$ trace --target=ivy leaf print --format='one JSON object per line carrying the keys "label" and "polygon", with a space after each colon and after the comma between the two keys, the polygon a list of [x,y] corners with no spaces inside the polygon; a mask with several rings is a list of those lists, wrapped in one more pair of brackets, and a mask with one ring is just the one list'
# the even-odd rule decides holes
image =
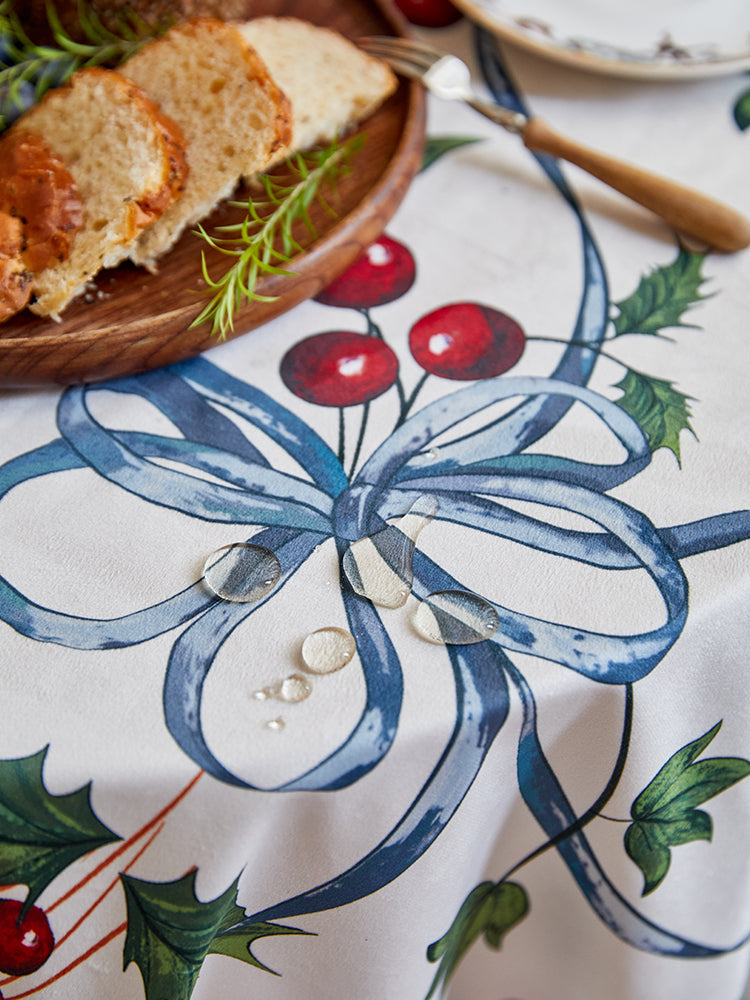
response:
{"label": "ivy leaf print", "polygon": [[713,821],[707,812],[695,808],[750,774],[750,761],[740,758],[712,758],[696,760],[714,738],[721,726],[720,722],[705,734],[676,752],[634,801],[631,810],[632,822],[625,832],[625,848],[628,855],[641,870],[644,876],[643,896],[651,892],[665,879],[671,860],[671,848],[697,840],[711,841]]}
{"label": "ivy leaf print", "polygon": [[650,273],[642,277],[635,292],[627,298],[613,305],[619,311],[613,320],[616,336],[634,333],[656,335],[664,328],[672,327],[691,326],[682,322],[683,313],[697,302],[707,298],[698,291],[705,279],[701,273],[701,267],[706,255],[680,249],[677,257],[672,264],[656,268]]}
{"label": "ivy leaf print", "polygon": [[119,840],[119,836],[102,824],[93,812],[90,802],[91,783],[69,794],[55,795],[48,791],[43,781],[43,769],[48,746],[28,757],[0,761],[0,884],[16,884],[28,886],[28,891],[22,913],[26,913],[41,893],[57,875],[77,859],[103,845]]}
{"label": "ivy leaf print", "polygon": [[420,172],[422,172],[447,153],[455,149],[482,141],[480,137],[458,136],[442,136],[438,137],[428,137],[425,144]]}
{"label": "ivy leaf print", "polygon": [[306,932],[267,923],[250,925],[242,931],[235,926],[245,918],[245,911],[237,905],[237,879],[222,895],[205,903],[197,899],[195,892],[196,868],[178,880],[160,883],[141,880],[125,874],[120,875],[126,897],[127,915],[127,932],[123,956],[123,968],[135,961],[143,978],[146,1000],[188,1000],[193,990],[206,955],[216,953],[240,959],[260,969],[267,968],[251,954],[251,945],[260,937],[282,933],[293,934]]}
{"label": "ivy leaf print", "polygon": [[615,387],[621,389],[624,394],[615,402],[634,419],[646,436],[652,453],[663,447],[670,449],[681,465],[679,435],[682,430],[688,430],[695,435],[689,421],[691,414],[688,400],[692,398],[675,389],[672,383],[628,369],[624,377]]}
{"label": "ivy leaf print", "polygon": [[733,111],[734,120],[741,131],[745,131],[750,125],[750,90],[747,90],[739,97],[735,104]]}
{"label": "ivy leaf print", "polygon": [[500,948],[504,936],[525,917],[529,909],[529,903],[525,890],[515,882],[495,883],[488,881],[480,884],[467,896],[449,930],[443,937],[430,945],[427,951],[428,961],[440,963],[426,1000],[433,996],[440,983],[447,985],[461,959],[475,941],[482,935],[489,946],[496,950]]}

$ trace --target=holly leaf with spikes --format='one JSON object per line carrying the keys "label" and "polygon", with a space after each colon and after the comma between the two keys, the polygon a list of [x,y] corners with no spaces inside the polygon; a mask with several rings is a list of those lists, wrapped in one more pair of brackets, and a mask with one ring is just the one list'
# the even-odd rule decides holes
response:
{"label": "holly leaf with spikes", "polygon": [[697,840],[711,841],[713,824],[710,815],[697,807],[750,774],[750,761],[734,757],[697,759],[715,737],[721,726],[720,722],[702,736],[684,746],[671,757],[634,801],[631,810],[632,823],[627,828],[624,839],[627,855],[637,864],[644,876],[643,896],[659,886],[666,876],[671,862],[671,848]]}
{"label": "holly leaf with spikes", "polygon": [[671,382],[653,377],[628,369],[624,377],[615,387],[621,389],[623,395],[614,402],[636,421],[646,437],[651,453],[662,447],[670,448],[681,465],[680,446],[680,432],[686,429],[696,436],[690,424],[690,397],[677,390]]}
{"label": "holly leaf with spikes", "polygon": [[238,959],[265,971],[272,972],[252,954],[251,947],[258,938],[280,934],[307,934],[304,930],[267,923],[245,924],[245,911],[236,904],[238,879],[223,893],[213,900],[201,902],[195,894],[195,879],[198,870],[194,869],[175,881],[159,883],[141,880],[123,873],[120,877],[125,892],[127,911],[127,931],[123,955],[124,969],[133,961],[139,967],[144,984],[146,1000],[188,1000],[194,988],[204,960],[209,953],[222,954]]}
{"label": "holly leaf with spikes", "polygon": [[24,904],[24,914],[54,878],[77,859],[101,846],[119,840],[119,836],[99,821],[92,809],[90,801],[91,783],[67,794],[55,795],[48,791],[43,778],[44,762],[48,751],[46,747],[35,754],[25,757],[0,761],[0,885],[27,885],[28,891]]}
{"label": "holly leaf with spikes", "polygon": [[613,319],[615,336],[635,333],[639,334],[656,335],[664,328],[695,326],[683,322],[683,315],[691,306],[708,297],[700,294],[700,287],[706,279],[700,271],[706,255],[680,249],[676,258],[671,264],[659,267],[642,277],[635,292],[625,299],[613,305],[617,312]]}
{"label": "holly leaf with spikes", "polygon": [[529,909],[529,902],[525,891],[518,883],[486,881],[478,885],[466,898],[447,933],[428,947],[427,956],[430,962],[439,962],[439,966],[426,1000],[433,996],[440,984],[447,985],[460,961],[474,942],[483,934],[487,945],[498,951],[505,935],[525,917]]}

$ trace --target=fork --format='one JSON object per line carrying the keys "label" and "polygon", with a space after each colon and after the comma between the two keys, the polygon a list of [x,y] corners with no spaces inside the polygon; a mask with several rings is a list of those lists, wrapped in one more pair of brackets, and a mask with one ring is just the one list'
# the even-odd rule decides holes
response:
{"label": "fork", "polygon": [[510,132],[520,135],[526,147],[531,151],[547,153],[572,163],[651,211],[673,227],[715,249],[726,252],[735,252],[750,245],[750,222],[741,214],[720,201],[659,175],[576,142],[559,133],[538,117],[530,117],[479,98],[472,90],[469,67],[457,56],[441,53],[413,40],[387,36],[369,36],[358,40],[359,46],[365,51],[389,64],[396,73],[421,82],[428,91],[443,99],[462,101]]}

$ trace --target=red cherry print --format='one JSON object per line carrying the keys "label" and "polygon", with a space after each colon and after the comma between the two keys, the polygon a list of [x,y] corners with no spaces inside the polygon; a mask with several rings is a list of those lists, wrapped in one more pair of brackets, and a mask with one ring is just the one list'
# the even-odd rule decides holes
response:
{"label": "red cherry print", "polygon": [[54,937],[44,911],[40,907],[32,906],[19,925],[19,918],[23,903],[10,899],[0,899],[0,971],[10,975],[27,975],[36,971],[48,958],[54,948]]}
{"label": "red cherry print", "polygon": [[401,297],[413,285],[416,274],[416,264],[410,251],[405,245],[383,234],[341,275],[315,297],[316,301],[327,305],[360,309],[370,308],[393,301]]}
{"label": "red cherry print", "polygon": [[443,306],[427,314],[415,323],[409,333],[409,347],[417,363],[429,373],[454,380],[470,380],[490,378],[506,372],[519,361],[525,346],[525,335],[519,324],[509,316],[493,308],[470,302],[461,302]]}
{"label": "red cherry print", "polygon": [[411,23],[418,26],[435,28],[444,27],[454,23],[460,19],[463,14],[448,0],[395,0],[396,5],[407,19]]}
{"label": "red cherry print", "polygon": [[382,394],[395,382],[398,372],[398,359],[392,349],[383,341],[374,337],[347,331],[332,331],[313,335],[300,341],[291,348],[282,359],[280,373],[285,385],[299,398],[323,406],[345,407],[364,403]]}

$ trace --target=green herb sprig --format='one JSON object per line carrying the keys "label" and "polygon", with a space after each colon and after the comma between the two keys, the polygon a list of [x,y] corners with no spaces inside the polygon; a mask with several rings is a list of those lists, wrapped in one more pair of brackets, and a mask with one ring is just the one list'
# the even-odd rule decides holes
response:
{"label": "green herb sprig", "polygon": [[259,199],[250,196],[246,202],[229,202],[234,207],[245,207],[247,215],[242,222],[217,228],[216,232],[238,234],[230,236],[212,236],[200,225],[195,232],[213,248],[234,259],[229,269],[216,281],[209,276],[205,253],[202,254],[202,272],[212,298],[191,324],[191,329],[209,321],[212,325],[211,334],[223,339],[234,329],[234,315],[243,303],[252,301],[265,302],[272,301],[277,297],[264,295],[257,291],[257,283],[263,275],[290,275],[294,273],[286,268],[294,254],[304,250],[292,234],[295,223],[301,222],[314,238],[315,230],[309,214],[310,206],[316,201],[332,212],[320,193],[323,182],[333,183],[350,169],[351,158],[362,145],[365,137],[358,135],[343,141],[337,140],[320,150],[294,156],[287,163],[295,176],[291,182],[284,182],[265,174],[258,177],[263,191]]}
{"label": "green herb sprig", "polygon": [[14,9],[11,0],[0,0],[0,131],[16,116],[42,97],[47,90],[62,84],[78,69],[83,67],[119,65],[141,48],[145,43],[163,32],[168,26],[149,27],[138,21],[118,20],[118,34],[104,26],[94,11],[81,1],[78,8],[78,21],[85,41],[76,41],[65,31],[52,4],[47,4],[47,16],[55,45],[38,45],[28,37]]}

